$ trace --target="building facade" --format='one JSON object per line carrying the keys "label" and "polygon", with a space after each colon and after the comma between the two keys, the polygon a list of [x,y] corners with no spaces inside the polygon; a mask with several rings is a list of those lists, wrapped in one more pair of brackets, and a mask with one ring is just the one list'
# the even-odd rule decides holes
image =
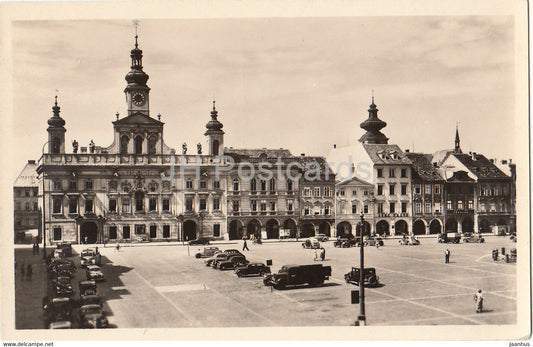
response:
{"label": "building facade", "polygon": [[38,195],[38,179],[36,170],[37,166],[35,160],[29,160],[17,178],[13,186],[14,208],[14,239],[16,243],[32,242],[39,240],[41,224],[41,213],[39,208]]}
{"label": "building facade", "polygon": [[360,217],[363,213],[365,220],[365,230],[372,230],[369,221],[372,222],[375,216],[373,216],[375,199],[374,194],[374,186],[370,183],[355,177],[337,183],[336,188],[336,237],[342,237],[347,234],[351,234],[355,236],[359,236],[361,218]]}

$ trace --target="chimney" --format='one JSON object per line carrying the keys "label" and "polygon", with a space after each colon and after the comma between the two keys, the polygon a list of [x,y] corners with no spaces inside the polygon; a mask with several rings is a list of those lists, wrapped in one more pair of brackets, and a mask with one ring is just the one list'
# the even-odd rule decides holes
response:
{"label": "chimney", "polygon": [[516,164],[514,164],[510,163],[509,166],[511,173],[511,177],[515,183],[516,181]]}
{"label": "chimney", "polygon": [[411,150],[407,149],[406,148],[405,153],[409,153],[410,151]]}
{"label": "chimney", "polygon": [[336,149],[336,144],[333,144],[333,148]]}
{"label": "chimney", "polygon": [[301,153],[301,157],[304,157],[305,155],[305,153]]}
{"label": "chimney", "polygon": [[494,164],[495,160],[494,162],[494,159],[490,159],[490,163],[493,164]]}
{"label": "chimney", "polygon": [[476,152],[472,152],[471,157],[472,155],[472,160],[475,160],[473,161],[477,160],[477,153]]}
{"label": "chimney", "polygon": [[37,162],[34,160],[28,160],[28,164],[34,164]]}

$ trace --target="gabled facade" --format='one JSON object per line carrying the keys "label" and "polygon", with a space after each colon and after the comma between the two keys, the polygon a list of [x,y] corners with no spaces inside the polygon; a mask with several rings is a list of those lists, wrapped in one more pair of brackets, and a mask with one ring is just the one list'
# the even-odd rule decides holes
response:
{"label": "gabled facade", "polygon": [[373,221],[374,217],[374,203],[375,199],[374,194],[374,186],[370,183],[356,177],[354,177],[337,183],[336,188],[336,236],[341,237],[347,234],[351,234],[355,236],[359,235],[359,230],[358,225],[360,222],[360,215],[363,214],[366,220],[365,223],[367,227],[365,230],[372,230],[369,221]]}
{"label": "gabled facade", "polygon": [[40,235],[41,221],[41,217],[38,200],[38,179],[36,170],[37,166],[35,160],[29,160],[17,178],[13,186],[14,208],[14,222],[15,242],[20,243],[38,240]]}

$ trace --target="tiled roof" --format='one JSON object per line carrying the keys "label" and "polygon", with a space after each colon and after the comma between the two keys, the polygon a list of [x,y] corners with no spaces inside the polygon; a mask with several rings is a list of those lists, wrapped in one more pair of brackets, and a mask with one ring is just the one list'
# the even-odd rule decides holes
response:
{"label": "tiled roof", "polygon": [[38,176],[36,170],[38,165],[33,161],[29,161],[24,168],[17,178],[13,186],[16,187],[38,187]]}
{"label": "tiled roof", "polygon": [[[332,177],[334,174],[330,167],[327,163],[325,158],[324,157],[312,156],[302,156],[298,157],[294,158],[299,161],[301,165],[305,168],[306,164],[313,163],[313,162],[319,164],[321,173],[325,173],[327,171],[329,176]],[[316,167],[314,166],[309,169],[313,169]]]}
{"label": "tiled roof", "polygon": [[454,154],[454,156],[474,174],[480,179],[501,179],[510,178],[506,174],[501,171],[496,165],[492,163],[484,156],[480,154],[476,154],[476,160],[473,160],[472,155],[468,154]]}
{"label": "tiled roof", "polygon": [[444,179],[438,172],[431,162],[431,154],[415,153],[404,153],[412,162],[413,174],[413,179],[419,179],[429,181],[444,181]]}
{"label": "tiled roof", "polygon": [[411,160],[407,158],[405,154],[397,145],[393,144],[362,144],[374,164],[385,164],[389,165],[394,164],[400,164],[407,165],[411,164]]}
{"label": "tiled roof", "polygon": [[244,158],[259,158],[263,154],[265,154],[267,158],[271,159],[280,158],[288,158],[293,157],[289,150],[285,149],[265,149],[267,148],[259,149],[235,149],[225,147],[224,152],[225,154],[239,157]]}

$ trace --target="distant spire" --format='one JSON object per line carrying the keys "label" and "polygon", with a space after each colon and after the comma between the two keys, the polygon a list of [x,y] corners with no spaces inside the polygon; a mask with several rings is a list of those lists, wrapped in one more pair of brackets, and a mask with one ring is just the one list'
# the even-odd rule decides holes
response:
{"label": "distant spire", "polygon": [[458,126],[459,122],[456,122],[456,131],[455,142],[455,146],[454,153],[462,153],[462,151],[460,147],[460,139],[458,130]]}
{"label": "distant spire", "polygon": [[374,89],[372,89],[372,104],[374,104]]}
{"label": "distant spire", "polygon": [[214,99],[213,102],[213,111],[216,111],[216,104],[215,106],[216,101]]}
{"label": "distant spire", "polygon": [[138,47],[138,43],[137,41],[138,37],[138,33],[137,31],[139,24],[139,22],[136,18],[134,21],[133,19],[133,24],[135,28],[135,45],[136,49]]}

